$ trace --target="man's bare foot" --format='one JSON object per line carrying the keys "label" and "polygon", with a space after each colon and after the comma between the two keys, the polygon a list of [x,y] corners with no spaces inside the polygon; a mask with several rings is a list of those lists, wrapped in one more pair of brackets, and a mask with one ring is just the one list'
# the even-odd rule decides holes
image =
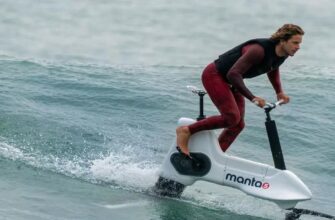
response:
{"label": "man's bare foot", "polygon": [[188,147],[188,141],[191,135],[191,134],[188,127],[186,126],[181,126],[176,129],[177,139],[177,144],[182,152],[183,153],[189,156],[190,154]]}

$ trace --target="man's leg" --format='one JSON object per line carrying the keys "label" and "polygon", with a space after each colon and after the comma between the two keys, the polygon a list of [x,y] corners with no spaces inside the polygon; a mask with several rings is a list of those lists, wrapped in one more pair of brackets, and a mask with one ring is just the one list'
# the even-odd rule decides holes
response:
{"label": "man's leg", "polygon": [[236,126],[224,129],[224,130],[219,137],[219,142],[221,149],[225,152],[233,142],[243,129],[245,126],[244,118],[245,108],[245,102],[244,98],[239,92],[235,91],[234,92],[234,96],[239,109],[240,115],[240,121]]}
{"label": "man's leg", "polygon": [[184,126],[178,127],[176,131],[177,135],[177,144],[180,148],[183,153],[189,154],[188,145],[188,141],[191,135],[199,131],[206,130],[210,130],[214,129],[223,128],[235,127],[240,121],[240,113],[232,91],[230,86],[217,71],[214,64],[209,64],[206,68],[203,73],[202,78],[203,84],[209,96],[218,109],[222,115],[212,116],[204,119],[193,124],[189,126]]}

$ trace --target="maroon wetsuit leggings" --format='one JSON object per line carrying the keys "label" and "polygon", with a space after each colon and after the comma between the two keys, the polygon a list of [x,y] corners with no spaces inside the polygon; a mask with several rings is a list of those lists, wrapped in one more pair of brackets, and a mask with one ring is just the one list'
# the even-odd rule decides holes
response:
{"label": "maroon wetsuit leggings", "polygon": [[222,150],[226,151],[231,144],[242,130],[243,130],[244,126],[244,121],[245,103],[244,98],[238,91],[234,91],[230,84],[226,82],[221,74],[217,71],[214,63],[210,63],[204,70],[202,76],[202,81],[205,88],[209,96],[218,109],[221,115],[213,116],[207,118],[197,122],[189,126],[189,129],[192,135],[193,134],[199,131],[217,129],[221,128],[225,128],[219,137],[219,143]]}

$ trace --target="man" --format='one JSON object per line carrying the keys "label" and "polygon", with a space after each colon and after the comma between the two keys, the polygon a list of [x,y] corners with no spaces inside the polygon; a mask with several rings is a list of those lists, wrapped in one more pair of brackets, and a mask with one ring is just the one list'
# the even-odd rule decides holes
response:
{"label": "man", "polygon": [[221,128],[225,128],[219,137],[219,143],[222,150],[225,152],[245,126],[244,121],[245,98],[262,108],[266,102],[263,98],[254,95],[246,86],[242,80],[246,78],[252,78],[262,74],[266,73],[277,95],[277,100],[283,100],[283,104],[289,103],[289,97],[284,92],[281,86],[279,67],[286,59],[289,56],[293,56],[299,50],[304,32],[299,26],[292,24],[285,24],[280,28],[268,39],[256,39],[250,40],[234,48],[219,56],[219,58],[205,68],[202,75],[202,82],[209,96],[218,109],[221,115],[212,116],[197,122],[188,126],[181,126],[176,129],[177,139],[177,149],[182,153],[190,157],[188,146],[188,141],[191,135],[202,130],[208,130]]}

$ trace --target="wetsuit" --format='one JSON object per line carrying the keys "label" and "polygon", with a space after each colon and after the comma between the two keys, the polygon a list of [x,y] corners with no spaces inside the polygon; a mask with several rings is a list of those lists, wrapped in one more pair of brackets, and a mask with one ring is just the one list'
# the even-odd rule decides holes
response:
{"label": "wetsuit", "polygon": [[276,42],[269,39],[253,39],[242,44],[234,48],[219,56],[219,58],[205,68],[202,75],[202,82],[209,96],[218,109],[221,115],[212,116],[197,122],[189,126],[191,134],[204,130],[208,130],[221,128],[225,128],[219,137],[220,148],[225,152],[231,144],[243,129],[245,125],[244,120],[245,104],[244,97],[250,100],[256,97],[247,89],[243,81],[244,78],[252,78],[262,74],[267,73],[269,79],[277,93],[282,92],[279,70],[279,66],[285,61],[286,57],[278,57],[275,52]]}

